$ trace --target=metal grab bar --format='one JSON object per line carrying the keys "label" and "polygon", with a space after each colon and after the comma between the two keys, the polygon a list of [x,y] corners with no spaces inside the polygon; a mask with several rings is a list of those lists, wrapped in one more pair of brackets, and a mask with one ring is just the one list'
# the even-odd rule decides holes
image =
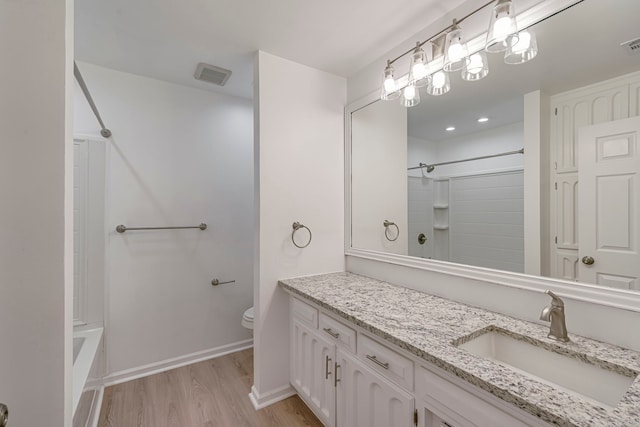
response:
{"label": "metal grab bar", "polygon": [[207,230],[207,224],[203,223],[197,226],[184,226],[162,227],[127,227],[124,225],[118,225],[115,230],[119,233],[123,233],[127,231],[148,230],[154,230],[177,229],[194,229]]}

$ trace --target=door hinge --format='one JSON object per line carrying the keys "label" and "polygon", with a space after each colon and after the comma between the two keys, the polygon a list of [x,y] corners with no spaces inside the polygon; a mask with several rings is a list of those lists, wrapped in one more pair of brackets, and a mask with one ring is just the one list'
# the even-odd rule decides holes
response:
{"label": "door hinge", "polygon": [[556,182],[554,183],[555,189],[556,191],[558,188],[558,183]]}
{"label": "door hinge", "polygon": [[558,239],[556,235],[555,237],[554,241],[555,239],[555,244],[559,243],[558,242]]}
{"label": "door hinge", "polygon": [[414,411],[413,422],[414,420],[414,425],[417,427],[418,425],[418,411],[416,408]]}
{"label": "door hinge", "polygon": [[557,117],[558,113],[558,109],[556,106],[555,110],[555,114]]}

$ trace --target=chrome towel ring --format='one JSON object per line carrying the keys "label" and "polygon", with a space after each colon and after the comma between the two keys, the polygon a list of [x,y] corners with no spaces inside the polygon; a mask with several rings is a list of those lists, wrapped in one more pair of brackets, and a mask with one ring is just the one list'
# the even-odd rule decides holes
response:
{"label": "chrome towel ring", "polygon": [[[395,241],[398,239],[399,235],[399,229],[398,225],[393,222],[386,220],[383,223],[383,224],[385,228],[385,236],[388,241]],[[395,238],[391,238],[389,234],[389,228],[391,227],[395,227],[396,231],[396,233]]]}
{"label": "chrome towel ring", "polygon": [[[311,243],[312,237],[312,233],[310,229],[306,226],[297,221],[295,222],[294,222],[292,226],[293,230],[291,235],[291,239],[294,245],[299,248],[306,248]],[[307,243],[303,245],[298,245],[295,240],[295,233],[302,228],[307,229],[307,230],[309,234],[309,239]]]}

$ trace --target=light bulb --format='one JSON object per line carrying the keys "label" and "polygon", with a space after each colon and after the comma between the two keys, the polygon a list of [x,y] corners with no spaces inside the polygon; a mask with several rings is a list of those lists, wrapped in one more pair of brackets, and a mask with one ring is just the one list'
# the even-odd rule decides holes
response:
{"label": "light bulb", "polygon": [[449,58],[451,62],[456,62],[460,60],[464,57],[464,50],[463,46],[459,43],[452,43],[449,48],[448,53]]}
{"label": "light bulb", "polygon": [[414,86],[412,85],[410,85],[404,88],[404,90],[403,95],[406,100],[411,100],[415,98],[416,94],[416,90]]}
{"label": "light bulb", "polygon": [[387,77],[384,81],[384,88],[387,93],[395,92],[396,88],[395,79],[391,76]]}
{"label": "light bulb", "polygon": [[481,71],[484,66],[483,59],[481,55],[477,53],[470,57],[470,62],[468,66],[467,67],[468,72],[473,73],[477,73]]}
{"label": "light bulb", "polygon": [[493,37],[496,41],[503,42],[510,33],[511,25],[511,20],[512,20],[510,16],[502,16],[501,18],[497,19],[494,25]]}
{"label": "light bulb", "polygon": [[424,63],[415,63],[413,67],[412,72],[414,80],[420,80],[426,77],[427,75],[427,69]]}
{"label": "light bulb", "polygon": [[512,52],[520,54],[530,48],[531,40],[531,36],[529,32],[525,31],[524,31],[519,34],[519,38],[518,40],[512,48]]}
{"label": "light bulb", "polygon": [[432,84],[435,88],[440,89],[444,86],[446,81],[446,77],[443,71],[437,71],[432,77]]}

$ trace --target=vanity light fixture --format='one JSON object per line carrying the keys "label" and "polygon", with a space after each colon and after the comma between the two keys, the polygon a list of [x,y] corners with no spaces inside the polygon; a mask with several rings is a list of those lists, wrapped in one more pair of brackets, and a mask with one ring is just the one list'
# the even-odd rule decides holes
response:
{"label": "vanity light fixture", "polygon": [[397,82],[394,76],[394,69],[392,65],[391,66],[391,61],[387,61],[387,65],[383,73],[383,78],[381,98],[383,100],[391,100],[396,99],[400,96],[400,92],[397,86]]}
{"label": "vanity light fixture", "polygon": [[462,78],[466,81],[476,81],[481,79],[487,76],[489,71],[487,57],[485,51],[481,51],[474,54],[469,57],[469,63],[463,68],[462,73]]}
{"label": "vanity light fixture", "polygon": [[458,71],[465,67],[469,63],[468,53],[466,45],[463,41],[463,35],[462,30],[457,21],[454,18],[450,33],[449,31],[446,36],[444,48],[444,61],[443,70],[449,72]]}
{"label": "vanity light fixture", "polygon": [[[413,48],[388,61],[383,73],[381,96],[381,100],[391,100],[399,98],[403,106],[410,107],[420,103],[419,87],[426,86],[427,94],[437,96],[450,92],[451,87],[448,72],[460,71],[464,81],[476,81],[488,76],[488,64],[486,52],[492,53],[505,51],[504,61],[509,64],[520,64],[535,58],[538,51],[535,35],[527,29],[518,32],[515,11],[511,0],[490,0],[459,20],[454,19],[452,24],[421,43],[419,40]],[[469,55],[460,24],[468,18],[492,4],[494,4],[484,49]],[[393,63],[409,54],[411,58],[408,76],[404,75],[398,80],[394,75]],[[431,49],[429,59],[422,47],[428,43]],[[439,61],[428,62],[431,58]],[[485,118],[480,123],[489,120]]]}
{"label": "vanity light fixture", "polygon": [[454,126],[450,126],[445,129],[447,131],[454,131],[456,128]]}
{"label": "vanity light fixture", "polygon": [[506,50],[504,61],[508,64],[521,64],[529,61],[534,58],[538,54],[537,41],[534,33],[529,30],[524,30],[519,33],[519,39],[511,46]]}
{"label": "vanity light fixture", "polygon": [[429,84],[427,86],[427,92],[429,95],[438,96],[445,94],[450,91],[450,81],[448,73],[441,70],[439,70],[432,75],[429,80]]}
{"label": "vanity light fixture", "polygon": [[504,51],[518,40],[516,17],[515,11],[511,0],[498,0],[492,12],[485,48],[486,52],[495,53]]}
{"label": "vanity light fixture", "polygon": [[420,95],[417,87],[413,84],[409,84],[409,85],[402,89],[401,104],[406,107],[411,107],[416,105],[420,103]]}
{"label": "vanity light fixture", "polygon": [[478,118],[477,121],[479,123],[484,123],[489,121],[489,118],[485,117],[480,117],[482,118]]}
{"label": "vanity light fixture", "polygon": [[412,55],[411,60],[409,80],[415,87],[419,87],[426,86],[428,82],[427,57],[424,51],[421,46],[420,42],[416,42],[416,47]]}

